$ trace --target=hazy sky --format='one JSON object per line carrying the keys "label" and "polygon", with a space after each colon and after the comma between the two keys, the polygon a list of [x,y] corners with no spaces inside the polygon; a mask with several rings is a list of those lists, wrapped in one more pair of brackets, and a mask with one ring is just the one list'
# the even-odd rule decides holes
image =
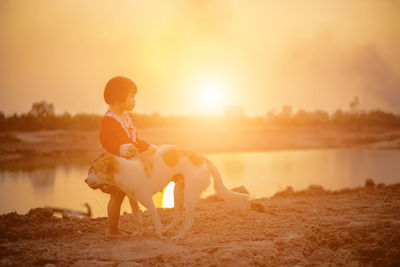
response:
{"label": "hazy sky", "polygon": [[288,1],[181,0],[102,1],[40,0],[30,1],[0,0],[0,107],[6,114],[27,112],[33,102],[45,100],[54,104],[57,113],[69,112],[104,113],[107,107],[103,100],[103,90],[107,80],[116,75],[127,76],[136,82],[139,88],[136,111],[141,113],[182,114],[195,114],[221,111],[226,106],[235,105],[242,106],[248,115],[264,115],[270,109],[280,109],[283,104],[291,104],[294,109],[323,109],[331,112],[339,108],[348,109],[348,103],[357,95],[360,101],[360,109],[368,110],[378,108],[400,114],[400,0]]}

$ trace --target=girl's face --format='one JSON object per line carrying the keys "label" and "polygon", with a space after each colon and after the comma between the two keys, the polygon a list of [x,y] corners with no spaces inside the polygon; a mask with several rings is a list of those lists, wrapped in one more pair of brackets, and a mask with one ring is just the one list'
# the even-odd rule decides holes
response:
{"label": "girl's face", "polygon": [[135,102],[136,104],[135,99],[136,95],[133,90],[128,94],[128,96],[125,101],[125,102],[122,103],[123,105],[124,110],[131,111],[135,106]]}

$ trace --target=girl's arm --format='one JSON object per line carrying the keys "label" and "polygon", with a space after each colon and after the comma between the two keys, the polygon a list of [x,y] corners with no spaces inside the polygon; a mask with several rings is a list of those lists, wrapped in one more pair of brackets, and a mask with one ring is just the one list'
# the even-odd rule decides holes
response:
{"label": "girl's arm", "polygon": [[123,145],[131,143],[129,139],[119,124],[115,119],[108,117],[104,117],[101,122],[100,133],[99,138],[103,148],[112,153],[119,156],[123,156],[124,153],[120,153],[127,149]]}
{"label": "girl's arm", "polygon": [[135,144],[135,145],[137,148],[139,152],[140,153],[146,151],[149,147],[150,146],[147,142],[143,141],[138,138],[135,140],[137,140]]}
{"label": "girl's arm", "polygon": [[[148,143],[142,140],[136,135],[136,142],[134,143],[139,152],[140,153],[145,151],[151,146]],[[133,125],[134,117],[134,113],[132,112],[128,112],[128,113]]]}

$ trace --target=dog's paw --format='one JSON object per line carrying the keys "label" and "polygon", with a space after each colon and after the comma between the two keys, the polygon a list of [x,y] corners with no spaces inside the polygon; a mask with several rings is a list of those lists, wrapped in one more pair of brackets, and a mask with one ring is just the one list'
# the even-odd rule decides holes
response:
{"label": "dog's paw", "polygon": [[144,233],[143,231],[135,231],[133,234],[134,236],[141,237],[145,234]]}
{"label": "dog's paw", "polygon": [[161,240],[165,240],[169,238],[160,233],[159,235],[158,233],[158,235]]}
{"label": "dog's paw", "polygon": [[182,240],[183,239],[183,235],[179,235],[179,234],[170,238],[172,239],[170,240]]}
{"label": "dog's paw", "polygon": [[161,239],[167,239],[167,237],[162,234],[161,231],[156,231],[156,235]]}

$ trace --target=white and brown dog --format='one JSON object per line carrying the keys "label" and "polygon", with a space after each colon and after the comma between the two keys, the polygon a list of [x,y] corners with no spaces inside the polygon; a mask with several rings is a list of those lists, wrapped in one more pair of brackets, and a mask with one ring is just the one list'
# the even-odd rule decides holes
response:
{"label": "white and brown dog", "polygon": [[[226,201],[245,206],[249,199],[249,195],[229,191],[224,185],[220,174],[217,168],[208,160],[204,157],[193,152],[184,150],[172,145],[162,145],[142,153],[131,159],[116,156],[109,153],[104,156],[97,161],[94,166],[95,171],[87,177],[86,181],[90,187],[96,187],[97,185],[105,183],[118,186],[131,200],[135,199],[145,206],[152,215],[156,232],[161,238],[165,237],[161,233],[165,233],[181,221],[183,214],[185,219],[183,228],[175,238],[182,238],[194,223],[193,216],[195,205],[201,194],[208,186],[210,182],[210,173],[214,179],[214,186],[216,193]],[[151,197],[156,193],[163,190],[171,181],[175,181],[174,195],[175,215],[171,223],[163,230],[156,208]],[[138,212],[135,216],[140,225],[141,220],[137,218]]]}

